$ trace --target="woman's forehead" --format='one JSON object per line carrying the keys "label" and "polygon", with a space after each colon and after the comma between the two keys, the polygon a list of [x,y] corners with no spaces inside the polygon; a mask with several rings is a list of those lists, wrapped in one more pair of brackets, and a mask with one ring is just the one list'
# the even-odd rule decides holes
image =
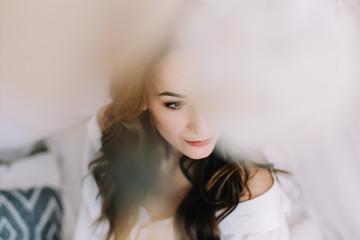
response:
{"label": "woman's forehead", "polygon": [[157,72],[155,80],[155,90],[159,93],[167,91],[172,92],[178,93],[184,95],[190,94],[193,90],[193,85],[191,79],[190,69],[184,53],[179,51],[175,51],[177,52],[172,52],[167,55],[161,60],[157,69]]}

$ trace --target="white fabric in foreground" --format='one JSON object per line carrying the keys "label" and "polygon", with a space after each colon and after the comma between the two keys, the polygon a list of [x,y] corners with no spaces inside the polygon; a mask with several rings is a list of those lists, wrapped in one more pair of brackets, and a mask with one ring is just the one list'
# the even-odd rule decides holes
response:
{"label": "white fabric in foreground", "polygon": [[[223,240],[253,240],[257,239],[262,240],[285,240],[289,239],[289,233],[285,215],[290,212],[290,204],[289,200],[283,192],[276,179],[272,187],[264,194],[254,199],[238,204],[235,210],[224,219],[219,225]],[[84,156],[84,165],[83,200],[77,224],[75,235],[75,240],[90,239],[88,240],[104,239],[108,228],[107,222],[103,222],[97,228],[92,225],[100,215],[101,205],[101,198],[96,198],[98,190],[93,178],[88,172],[88,163],[92,160],[99,154],[101,133],[95,116],[88,123],[88,134],[85,147]],[[130,240],[168,239],[173,239],[173,235],[172,218],[151,222],[150,218],[145,208],[140,207],[139,220],[131,232],[130,236]]]}

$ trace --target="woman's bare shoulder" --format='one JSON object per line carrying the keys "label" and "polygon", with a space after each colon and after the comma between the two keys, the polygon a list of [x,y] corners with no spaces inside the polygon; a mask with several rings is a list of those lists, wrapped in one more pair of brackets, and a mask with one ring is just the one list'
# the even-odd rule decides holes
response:
{"label": "woman's bare shoulder", "polygon": [[239,198],[240,202],[252,199],[257,197],[263,194],[271,188],[274,182],[274,180],[271,173],[268,169],[264,168],[254,167],[250,167],[249,169],[248,167],[249,174],[249,178],[247,184],[249,189],[245,189],[243,195]]}

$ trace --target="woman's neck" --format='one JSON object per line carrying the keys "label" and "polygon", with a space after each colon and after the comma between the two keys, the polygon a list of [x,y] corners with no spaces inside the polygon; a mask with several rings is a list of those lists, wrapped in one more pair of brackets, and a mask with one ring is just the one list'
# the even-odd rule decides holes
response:
{"label": "woman's neck", "polygon": [[192,185],[183,174],[179,166],[179,159],[183,154],[175,150],[171,150],[168,155],[168,157],[161,162],[160,171],[160,175],[159,184],[154,188],[150,189],[149,194],[145,200],[144,205],[148,212],[152,220],[155,221],[167,218],[174,216],[175,213],[178,206],[182,200],[186,195],[192,186]]}

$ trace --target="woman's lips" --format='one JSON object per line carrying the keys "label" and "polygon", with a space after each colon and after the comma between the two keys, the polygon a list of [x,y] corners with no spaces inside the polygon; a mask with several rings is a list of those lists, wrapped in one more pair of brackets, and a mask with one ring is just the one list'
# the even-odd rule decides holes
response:
{"label": "woman's lips", "polygon": [[185,140],[186,142],[192,146],[196,147],[200,147],[208,145],[211,141],[211,138],[208,139],[199,141],[191,141]]}

